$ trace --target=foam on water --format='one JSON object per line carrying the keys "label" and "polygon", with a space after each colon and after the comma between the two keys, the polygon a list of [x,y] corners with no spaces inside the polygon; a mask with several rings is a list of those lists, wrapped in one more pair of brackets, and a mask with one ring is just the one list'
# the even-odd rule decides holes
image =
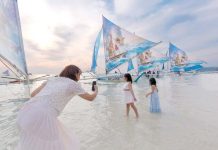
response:
{"label": "foam on water", "polygon": [[[123,83],[111,84],[99,84],[99,95],[94,102],[88,102],[78,97],[76,97],[69,103],[60,117],[61,121],[76,134],[81,143],[81,150],[146,150],[144,149],[156,150],[214,150],[218,148],[217,138],[218,140],[218,98],[218,74],[201,74],[201,75],[179,76],[174,76],[158,79],[158,84],[162,113],[160,114],[153,114],[149,113],[149,99],[144,98],[149,89],[148,80],[144,78],[134,85],[135,93],[139,101],[136,103],[140,117],[137,121],[132,111],[129,118],[125,118],[125,105],[122,92]],[[0,129],[1,149],[13,149],[18,137],[18,133],[15,127],[15,120],[17,111],[25,100],[8,101],[0,101]],[[86,90],[90,90],[91,85],[87,84],[82,84]]]}

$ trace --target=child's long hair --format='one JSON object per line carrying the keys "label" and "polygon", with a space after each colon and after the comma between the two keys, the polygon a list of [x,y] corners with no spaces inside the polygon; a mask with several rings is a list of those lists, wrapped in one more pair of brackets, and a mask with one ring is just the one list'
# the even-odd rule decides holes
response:
{"label": "child's long hair", "polygon": [[149,83],[150,81],[150,85],[155,85],[156,87],[156,82],[155,78],[150,78]]}
{"label": "child's long hair", "polygon": [[132,78],[130,74],[129,73],[125,73],[127,74],[124,74],[124,76],[127,80],[127,82],[131,82],[132,84]]}

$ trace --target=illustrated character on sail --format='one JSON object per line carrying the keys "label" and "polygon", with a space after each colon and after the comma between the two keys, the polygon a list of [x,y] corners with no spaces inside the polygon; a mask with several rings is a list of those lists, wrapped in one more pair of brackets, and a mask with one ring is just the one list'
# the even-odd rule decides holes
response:
{"label": "illustrated character on sail", "polygon": [[125,63],[130,62],[130,59],[132,59],[157,44],[157,43],[152,42],[144,39],[116,25],[105,17],[103,17],[103,37],[104,45],[105,55],[106,73],[108,73],[119,66]]}
{"label": "illustrated character on sail", "polygon": [[152,54],[153,53],[149,50],[147,51],[146,51],[138,56],[138,58],[140,62],[140,64],[147,64],[151,62]]}
{"label": "illustrated character on sail", "polygon": [[121,31],[120,30],[116,30],[113,28],[112,27],[111,33],[109,35],[109,47],[108,45],[109,58],[112,59],[118,55],[122,52],[122,47],[124,44],[124,39],[125,39],[122,35]]}
{"label": "illustrated character on sail", "polygon": [[203,64],[206,64],[206,62],[201,60],[192,60],[188,59],[188,57],[185,51],[182,50],[178,48],[178,47],[171,43],[169,43],[169,56],[171,60],[171,66],[170,70],[173,72],[190,72],[197,71],[203,68]]}
{"label": "illustrated character on sail", "polygon": [[175,66],[182,66],[186,64],[188,60],[188,57],[186,53],[182,50],[178,48],[172,44],[170,44],[170,56],[172,61],[171,62],[172,64],[170,65]]}

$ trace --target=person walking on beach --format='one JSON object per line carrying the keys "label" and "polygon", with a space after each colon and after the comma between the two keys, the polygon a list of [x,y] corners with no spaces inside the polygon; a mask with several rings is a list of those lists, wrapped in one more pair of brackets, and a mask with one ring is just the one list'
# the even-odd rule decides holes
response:
{"label": "person walking on beach", "polygon": [[57,117],[58,117],[67,104],[75,95],[79,95],[83,99],[90,101],[94,100],[97,95],[98,91],[97,85],[95,87],[95,91],[91,94],[87,93],[76,81],[80,80],[81,70],[77,66],[73,65],[69,65],[60,73],[59,77],[55,77],[50,79],[45,83],[38,88],[31,94],[32,98],[24,104],[23,108],[19,111],[17,119],[17,123],[20,130],[20,139],[18,143],[17,150],[79,150],[79,143],[77,139],[64,127]]}
{"label": "person walking on beach", "polygon": [[150,81],[151,91],[152,92],[147,93],[146,96],[147,98],[150,94],[151,95],[150,98],[150,112],[161,112],[159,99],[158,90],[156,84],[156,82],[155,78],[150,78],[149,83]]}
{"label": "person walking on beach", "polygon": [[134,106],[134,101],[135,103],[136,99],[132,86],[132,78],[130,74],[128,73],[127,72],[124,76],[124,80],[127,82],[124,86],[124,96],[126,103],[126,115],[129,116],[129,114],[130,108],[131,106],[134,111],[137,118],[139,117],[137,109],[135,105]]}

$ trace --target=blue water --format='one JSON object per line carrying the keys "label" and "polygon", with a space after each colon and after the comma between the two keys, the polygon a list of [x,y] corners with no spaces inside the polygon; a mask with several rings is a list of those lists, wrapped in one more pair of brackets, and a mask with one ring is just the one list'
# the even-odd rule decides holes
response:
{"label": "blue water", "polygon": [[[125,118],[125,105],[122,92],[123,83],[115,83],[99,82],[99,94],[95,101],[89,102],[76,97],[69,103],[60,117],[60,120],[69,128],[74,131],[80,141],[82,150],[142,150],[146,149],[155,150],[216,150],[218,147],[218,116],[218,74],[206,74],[179,76],[173,75],[158,79],[157,78],[162,114],[151,114],[149,111],[149,97],[147,100],[145,95],[150,89],[147,78],[140,79],[138,83],[133,85],[138,101],[136,105],[139,111],[140,118],[137,121],[132,110],[129,118]],[[9,89],[13,91],[8,93],[9,87],[0,86],[1,93],[0,110],[0,142],[1,150],[9,149],[13,149],[18,139],[18,131],[15,124],[16,113],[25,101],[24,99],[14,99],[20,92],[25,91],[25,87],[14,86]],[[91,84],[82,84],[87,91],[91,88]],[[32,86],[35,86],[40,83],[36,83]],[[11,97],[14,100],[7,100]],[[25,96],[22,93],[20,97]]]}

